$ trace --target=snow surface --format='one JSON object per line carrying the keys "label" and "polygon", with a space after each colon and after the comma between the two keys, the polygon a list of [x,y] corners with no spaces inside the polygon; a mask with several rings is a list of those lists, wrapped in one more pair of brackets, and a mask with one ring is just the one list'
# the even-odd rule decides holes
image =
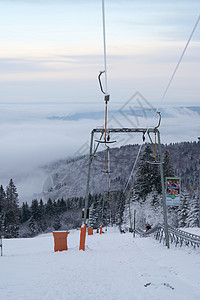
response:
{"label": "snow surface", "polygon": [[[117,228],[109,228],[107,233],[100,235],[87,236],[86,251],[78,251],[80,231],[76,230],[70,231],[68,238],[69,251],[53,252],[53,234],[45,234],[34,238],[20,239],[3,239],[3,255],[0,259],[0,299],[5,300],[9,299],[16,300],[30,299],[55,300],[71,300],[75,299],[84,300],[108,299],[142,300],[200,300],[200,250],[189,247],[177,248],[173,246],[169,249],[151,237],[145,238],[133,238],[132,233],[120,234]],[[195,233],[200,235],[200,230],[196,228]]]}

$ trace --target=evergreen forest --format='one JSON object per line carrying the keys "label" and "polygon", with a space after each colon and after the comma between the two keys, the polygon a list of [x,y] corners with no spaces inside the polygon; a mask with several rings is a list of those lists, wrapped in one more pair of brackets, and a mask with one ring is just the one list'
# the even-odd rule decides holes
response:
{"label": "evergreen forest", "polygon": [[[154,153],[152,147],[147,143],[139,159],[137,175],[129,184],[126,190],[120,188],[109,192],[89,194],[89,216],[88,225],[96,229],[101,225],[105,226],[116,225],[125,230],[132,227],[133,217],[133,211],[137,211],[136,218],[136,226],[144,229],[147,223],[151,223],[152,226],[163,221],[161,180],[159,164],[154,164]],[[26,237],[32,237],[44,232],[50,232],[54,230],[66,230],[80,228],[82,221],[82,211],[84,208],[84,197],[77,197],[59,198],[53,200],[49,197],[45,204],[43,199],[33,199],[31,203],[23,202],[21,206],[19,204],[19,197],[16,186],[12,178],[6,187],[0,186],[0,234],[7,238]],[[172,207],[168,206],[168,223],[174,227],[197,227],[199,222],[199,192],[198,188],[199,172],[199,143],[184,143],[184,148],[182,144],[177,144],[176,149],[180,148],[183,156],[190,160],[184,168],[184,172],[178,172],[181,179],[181,200],[179,206]],[[164,178],[177,176],[177,169],[182,167],[174,162],[179,154],[179,150],[174,153],[169,149],[175,145],[170,145],[163,152],[163,164]],[[195,148],[197,159],[190,155],[190,147]],[[125,180],[120,173],[116,181],[125,183]]]}

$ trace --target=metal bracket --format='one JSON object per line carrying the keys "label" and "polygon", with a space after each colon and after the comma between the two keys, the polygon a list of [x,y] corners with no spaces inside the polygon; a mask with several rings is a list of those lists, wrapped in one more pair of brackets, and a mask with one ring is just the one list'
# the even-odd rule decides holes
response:
{"label": "metal bracket", "polygon": [[155,128],[155,130],[158,129],[161,123],[161,114],[158,110],[157,113],[159,115],[159,119],[158,124]]}
{"label": "metal bracket", "polygon": [[103,94],[106,94],[103,89],[101,81],[101,76],[104,72],[105,74],[105,71],[100,71],[98,76],[99,86],[100,84],[100,89]]}

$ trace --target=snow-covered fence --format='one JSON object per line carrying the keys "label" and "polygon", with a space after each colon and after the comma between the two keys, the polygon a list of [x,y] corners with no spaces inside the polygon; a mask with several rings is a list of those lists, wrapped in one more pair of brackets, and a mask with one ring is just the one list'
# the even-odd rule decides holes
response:
{"label": "snow-covered fence", "polygon": [[[192,246],[195,248],[200,246],[200,236],[195,235],[191,233],[186,232],[179,229],[176,229],[170,226],[168,228],[169,239],[170,243],[175,243],[175,246],[179,245],[181,246],[183,245]],[[158,224],[157,229],[157,230],[154,235],[157,241],[158,239],[160,243],[162,240],[164,244],[165,241],[165,238],[164,225]]]}

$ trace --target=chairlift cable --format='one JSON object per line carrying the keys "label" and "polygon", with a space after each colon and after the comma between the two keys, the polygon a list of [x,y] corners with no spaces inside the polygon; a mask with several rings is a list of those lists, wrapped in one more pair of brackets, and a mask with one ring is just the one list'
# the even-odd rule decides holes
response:
{"label": "chairlift cable", "polygon": [[[104,0],[102,0],[102,10],[103,36],[103,44],[104,62],[104,70],[99,72],[98,79],[100,87],[101,92],[104,94],[105,108],[105,125],[104,131],[105,129],[104,136],[104,141],[102,140],[97,140],[97,142],[102,143],[112,143],[116,141],[110,141],[107,137],[107,133],[108,115],[108,102],[110,98],[110,96],[108,93],[108,89],[107,70],[107,62],[106,43],[106,37],[105,18],[105,9]],[[104,89],[101,80],[101,76],[103,73],[105,77],[104,80]],[[108,134],[109,136],[109,133]]]}
{"label": "chairlift cable", "polygon": [[106,52],[106,37],[105,22],[105,9],[104,0],[102,0],[102,14],[103,30],[103,40],[104,56],[104,62],[105,78],[105,94],[109,93],[107,91],[107,67]]}
{"label": "chairlift cable", "polygon": [[[180,57],[176,66],[174,70],[166,88],[161,98],[160,102],[163,102],[164,99],[174,78],[177,71],[179,67],[185,53],[188,47],[193,35],[200,20],[200,15],[199,15],[191,33],[187,42]],[[128,185],[134,171],[139,155],[141,151],[142,146],[143,144],[141,144],[140,148],[139,148],[137,156],[130,175],[126,185],[124,189],[124,193]],[[160,116],[159,108],[158,106],[155,113],[152,117],[154,119],[157,114],[157,112]],[[146,132],[147,132],[149,128],[149,126],[144,134],[145,137]],[[159,121],[159,126],[160,124],[160,119]],[[143,142],[144,144],[144,139],[143,138]]]}
{"label": "chairlift cable", "polygon": [[126,190],[131,179],[137,163],[139,157],[143,144],[144,143],[142,143],[139,148],[135,161],[132,169],[128,180],[123,191],[124,194]]}
{"label": "chairlift cable", "polygon": [[[175,68],[170,79],[166,88],[161,98],[160,102],[163,102],[164,99],[173,80],[176,73],[181,62],[186,51],[191,40],[193,35],[200,20],[200,15],[199,15],[195,24],[192,31],[186,44],[181,55]],[[160,109],[158,108],[157,108],[156,112]]]}

